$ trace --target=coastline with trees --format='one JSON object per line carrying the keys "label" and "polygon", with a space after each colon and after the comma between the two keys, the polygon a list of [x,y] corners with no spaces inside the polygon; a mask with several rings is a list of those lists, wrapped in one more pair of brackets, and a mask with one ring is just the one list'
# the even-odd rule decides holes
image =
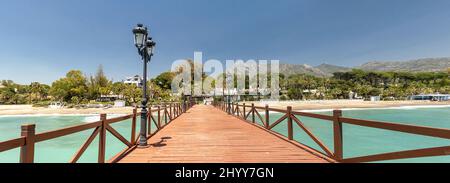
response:
{"label": "coastline with trees", "polygon": [[[319,77],[306,74],[295,74],[287,76],[280,74],[280,101],[311,101],[308,106],[312,106],[313,101],[328,100],[337,100],[360,99],[352,102],[360,105],[363,100],[367,100],[372,96],[380,96],[382,101],[373,107],[408,105],[415,105],[430,104],[430,102],[416,101],[406,101],[410,95],[439,93],[444,94],[450,93],[450,81],[449,72],[420,72],[416,73],[402,72],[376,72],[354,69],[347,72],[335,72],[332,77]],[[28,85],[17,84],[10,80],[2,80],[0,84],[0,105],[31,105],[35,107],[46,107],[53,101],[65,102],[67,108],[74,108],[79,109],[91,104],[98,104],[111,105],[113,101],[102,101],[98,99],[103,96],[114,95],[125,101],[127,106],[135,106],[140,103],[142,91],[137,85],[126,84],[122,81],[113,81],[106,76],[100,64],[94,76],[86,76],[81,70],[71,70],[63,77],[55,81],[50,85],[33,82]],[[149,96],[152,103],[179,101],[179,97],[172,95],[171,83],[176,74],[171,72],[164,72],[148,81]],[[259,96],[241,96],[241,101],[258,101],[266,98]],[[319,106],[311,108],[323,108],[327,106]],[[439,104],[445,104],[449,102],[440,102]],[[385,102],[387,101],[399,101],[397,102]],[[349,105],[343,103],[344,107]],[[371,104],[366,107],[374,106]]]}
{"label": "coastline with trees", "polygon": [[[57,101],[67,103],[69,107],[74,107],[81,104],[89,104],[106,103],[98,101],[101,96],[110,95],[115,95],[122,96],[122,99],[126,101],[127,105],[133,105],[140,102],[142,91],[138,86],[130,84],[125,84],[121,81],[112,81],[104,74],[103,67],[99,66],[97,73],[93,76],[86,76],[81,70],[72,70],[67,73],[66,76],[55,81],[50,85],[34,82],[29,85],[23,85],[15,83],[11,80],[1,80],[0,97],[0,105],[23,104],[27,104],[37,106],[46,106],[52,101]],[[170,96],[170,88],[166,89],[164,84],[158,84],[163,76],[159,76],[147,82],[152,91],[152,98],[157,98],[154,100],[165,101],[173,100]]]}

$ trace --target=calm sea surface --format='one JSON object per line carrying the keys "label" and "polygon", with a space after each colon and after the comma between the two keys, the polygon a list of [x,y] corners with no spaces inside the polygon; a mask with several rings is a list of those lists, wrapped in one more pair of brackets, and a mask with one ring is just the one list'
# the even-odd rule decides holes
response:
{"label": "calm sea surface", "polygon": [[[343,130],[344,136],[344,157],[352,157],[397,151],[431,147],[446,146],[450,146],[450,140],[435,138],[377,129],[344,124]],[[410,108],[375,109],[353,110],[344,110],[343,115],[347,117],[394,122],[398,123],[450,129],[450,107],[430,108]],[[86,123],[98,120],[98,115],[83,116],[75,115],[73,116],[0,116],[0,141],[8,140],[19,137],[20,133],[20,125],[27,123],[35,123],[37,133]],[[43,142],[36,144],[35,162],[68,162],[71,158],[93,131],[93,129],[78,133]],[[331,149],[333,149],[333,143],[332,122],[304,117],[299,118],[318,137]],[[107,150],[106,148],[107,159],[112,157],[126,147],[111,134],[107,133]],[[96,162],[97,157],[98,142],[96,138],[86,151],[78,162]],[[300,128],[294,125],[294,134],[296,140],[320,151],[320,147],[313,142]],[[390,161],[385,162],[441,162],[450,163],[450,156],[439,156],[441,157],[420,158]],[[0,153],[0,163],[19,162],[19,148]],[[131,119],[111,125],[128,140],[131,134]],[[273,129],[282,134],[287,134],[287,127],[286,123],[282,123]],[[272,122],[278,119],[282,114],[271,113],[270,116]],[[317,113],[331,115],[331,112],[314,112]],[[154,124],[152,129],[155,129]]]}

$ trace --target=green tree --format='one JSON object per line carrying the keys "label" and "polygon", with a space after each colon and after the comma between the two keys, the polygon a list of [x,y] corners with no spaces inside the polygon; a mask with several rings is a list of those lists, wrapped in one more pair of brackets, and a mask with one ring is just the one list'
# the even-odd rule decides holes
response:
{"label": "green tree", "polygon": [[112,84],[111,89],[112,92],[117,95],[122,95],[124,94],[124,90],[125,90],[127,86],[122,82],[116,82]]}
{"label": "green tree", "polygon": [[131,105],[135,104],[135,105],[139,103],[141,100],[142,92],[141,88],[140,88],[135,85],[125,85],[125,87],[123,91],[123,95],[127,103],[127,104]]}
{"label": "green tree", "polygon": [[61,101],[70,102],[71,102],[72,98],[76,96],[80,99],[86,98],[85,97],[87,92],[87,88],[86,79],[80,70],[72,70],[67,73],[65,77],[53,82],[52,86],[50,90],[50,94],[56,99]]}
{"label": "green tree", "polygon": [[104,73],[102,65],[99,65],[95,77],[91,76],[88,83],[87,82],[88,89],[87,87],[88,93],[88,98],[92,100],[96,99],[102,95],[109,95],[112,91],[112,81],[109,80]]}
{"label": "green tree", "polygon": [[153,82],[161,88],[165,90],[171,90],[172,81],[174,78],[175,77],[175,73],[169,72],[163,72],[154,79],[153,78]]}
{"label": "green tree", "polygon": [[29,89],[30,103],[38,101],[42,101],[43,99],[47,97],[49,92],[50,86],[43,84],[42,84],[38,82],[32,82],[29,87]]}

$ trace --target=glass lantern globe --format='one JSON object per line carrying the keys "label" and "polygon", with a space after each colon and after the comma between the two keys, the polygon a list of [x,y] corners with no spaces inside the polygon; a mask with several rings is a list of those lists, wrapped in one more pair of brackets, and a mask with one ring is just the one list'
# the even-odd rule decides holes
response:
{"label": "glass lantern globe", "polygon": [[146,44],[147,52],[150,56],[152,55],[155,47],[156,43],[150,39],[148,40],[147,40]]}
{"label": "glass lantern globe", "polygon": [[138,48],[142,48],[144,46],[145,42],[147,39],[148,31],[147,33],[147,28],[142,25],[143,24],[138,24],[133,30],[134,38],[134,42],[136,47]]}

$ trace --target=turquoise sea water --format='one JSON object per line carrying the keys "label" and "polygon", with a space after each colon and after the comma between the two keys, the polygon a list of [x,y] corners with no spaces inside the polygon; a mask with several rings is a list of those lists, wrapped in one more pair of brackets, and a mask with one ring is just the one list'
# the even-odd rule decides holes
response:
{"label": "turquoise sea water", "polygon": [[[70,116],[5,116],[0,116],[0,141],[10,140],[11,139],[20,137],[20,125],[31,123],[36,124],[36,133],[39,133],[87,123],[97,121],[99,120],[99,115],[72,115]],[[95,129],[90,129],[85,131],[37,143],[35,147],[35,162],[46,163],[59,163],[68,162],[92,133]],[[107,131],[106,142],[106,161],[127,147],[124,144],[108,132]],[[97,162],[98,152],[98,136],[91,144],[81,157],[78,162]],[[19,147],[8,151],[0,152],[0,163],[14,163],[19,162]],[[110,125],[129,141],[131,137],[131,119]],[[108,115],[108,118],[118,117],[124,115]],[[136,132],[139,132],[139,118],[136,127]],[[152,124],[152,131],[156,130],[156,126]]]}
{"label": "turquoise sea water", "polygon": [[[352,157],[397,151],[431,147],[446,146],[450,146],[450,140],[435,138],[377,129],[344,124],[343,128],[344,138],[344,157]],[[343,115],[346,117],[385,121],[406,124],[426,126],[450,129],[450,107],[443,108],[417,108],[383,109],[344,110]],[[27,123],[35,123],[37,133],[85,123],[98,120],[98,115],[81,116],[0,116],[0,141],[16,138],[20,136],[20,125]],[[93,131],[94,129],[38,143],[36,145],[35,162],[68,162],[71,158]],[[304,117],[300,117],[301,121],[318,137],[331,149],[333,149],[333,139],[332,122]],[[125,146],[111,134],[107,133],[107,150],[106,148],[107,160],[125,148]],[[97,162],[97,155],[98,141],[96,138],[78,162]],[[320,147],[313,142],[300,128],[294,125],[294,139],[316,149],[320,150]],[[420,158],[390,161],[385,162],[443,162],[450,163],[450,156]],[[19,162],[19,148],[11,150],[0,153],[0,163],[11,162]],[[131,119],[111,125],[128,140],[131,134]],[[287,124],[284,122],[274,128],[275,131],[285,135],[287,134]],[[271,122],[276,121],[282,114],[270,113]],[[331,115],[331,112],[314,112],[317,113]],[[156,129],[153,124],[152,130]],[[139,125],[137,125],[137,132],[139,129]]]}
{"label": "turquoise sea water", "polygon": [[[354,157],[399,151],[444,146],[450,146],[450,140],[423,136],[366,127],[344,124],[343,127],[344,158]],[[343,116],[346,117],[391,122],[404,124],[425,126],[450,129],[450,107],[432,108],[420,108],[407,107],[403,108],[379,109],[343,110]],[[329,121],[299,116],[299,119],[312,131],[314,135],[322,140],[329,149],[333,150],[333,124]],[[294,139],[315,149],[324,152],[303,130],[294,123]],[[385,162],[421,162],[450,163],[450,156],[440,156],[438,157],[432,157],[384,161]],[[274,131],[287,135],[287,126],[285,121],[274,128]],[[270,114],[272,124],[283,115],[275,113]],[[314,112],[321,114],[332,115],[331,111],[327,112]]]}

